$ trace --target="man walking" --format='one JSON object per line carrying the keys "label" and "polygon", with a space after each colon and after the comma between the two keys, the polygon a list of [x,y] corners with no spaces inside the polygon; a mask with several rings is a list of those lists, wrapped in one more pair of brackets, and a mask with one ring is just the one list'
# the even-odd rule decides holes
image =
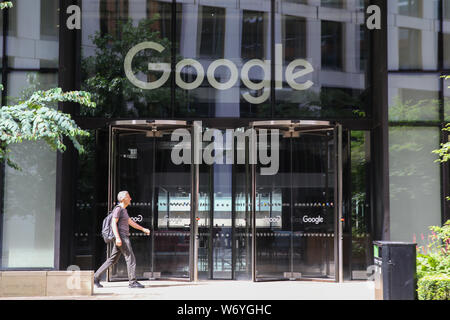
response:
{"label": "man walking", "polygon": [[98,270],[94,273],[94,283],[96,287],[103,287],[100,283],[100,276],[111,266],[116,264],[123,253],[126,261],[130,288],[144,288],[144,286],[137,281],[135,272],[136,266],[136,262],[129,237],[129,226],[142,231],[149,236],[150,230],[142,227],[133,221],[129,216],[126,207],[131,203],[131,198],[128,191],[120,191],[117,196],[119,203],[120,204],[113,209],[113,217],[111,221],[113,232],[115,236],[115,243],[110,256]]}

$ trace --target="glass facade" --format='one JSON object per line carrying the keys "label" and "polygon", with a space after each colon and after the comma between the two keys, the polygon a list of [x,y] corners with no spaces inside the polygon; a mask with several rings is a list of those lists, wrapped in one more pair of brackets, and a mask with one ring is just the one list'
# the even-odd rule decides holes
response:
{"label": "glass facade", "polygon": [[[366,27],[368,0],[239,0],[228,1],[80,0],[81,29],[71,31],[62,23],[68,16],[57,0],[21,0],[1,13],[0,30],[2,104],[12,104],[35,91],[72,83],[73,89],[89,91],[97,103],[97,109],[76,108],[69,110],[78,123],[92,134],[83,138],[84,154],[69,153],[70,162],[62,161],[42,143],[25,143],[13,147],[13,155],[26,170],[19,172],[7,167],[2,169],[3,201],[0,219],[1,269],[60,268],[73,264],[92,271],[102,263],[107,252],[98,231],[119,190],[128,190],[133,200],[128,212],[133,219],[152,230],[150,238],[132,230],[132,241],[138,262],[138,278],[193,278],[193,268],[200,279],[245,279],[249,280],[314,279],[338,280],[367,278],[366,270],[372,263],[372,244],[375,234],[398,241],[418,241],[430,225],[438,225],[447,214],[447,207],[442,200],[449,181],[431,153],[445,139],[440,129],[450,116],[448,83],[440,76],[448,74],[450,59],[450,2],[445,0],[388,0],[383,14],[388,28],[373,31]],[[217,146],[214,163],[174,164],[171,157],[177,143],[170,138],[177,128],[166,124],[172,121],[186,122],[182,127],[194,138],[194,121],[202,121],[201,137],[210,137],[199,144],[202,154]],[[252,164],[249,155],[266,129],[278,130],[279,164],[276,175],[260,175],[261,164]],[[375,212],[379,178],[388,175],[390,210],[387,235],[376,229],[383,213]],[[108,275],[110,280],[126,279],[126,267],[123,260]],[[238,135],[256,129],[257,142],[247,135],[244,146],[237,144],[229,129]],[[376,148],[383,143],[376,132],[382,126],[390,138],[383,152]],[[379,101],[387,101],[387,122],[379,121]],[[389,161],[387,172],[375,172],[383,155]],[[227,152],[241,153],[241,162],[230,163]],[[65,184],[73,185],[73,195],[57,193]],[[328,123],[306,131],[304,121]],[[374,65],[387,49],[386,65]],[[375,96],[386,88],[385,100]],[[253,127],[258,122],[268,122],[260,127]],[[120,125],[121,121],[140,124]]]}
{"label": "glass facade", "polygon": [[[54,268],[55,252],[55,214],[56,192],[56,154],[43,142],[33,143],[28,142],[12,146],[12,157],[23,170],[17,171],[7,166],[3,169],[2,180],[3,186],[1,223],[3,232],[0,236],[1,242],[1,263],[0,268],[5,270],[27,268]],[[59,53],[58,0],[25,0],[14,2],[14,7],[0,13],[1,18],[2,82],[4,89],[2,93],[2,105],[12,105],[23,99],[29,98],[34,91],[58,87],[58,57]]]}
{"label": "glass facade", "polygon": [[[364,27],[364,8],[354,5],[353,1],[324,2],[320,5],[306,2],[276,1],[279,11],[272,11],[272,1],[232,1],[211,6],[181,0],[175,4],[155,1],[85,1],[83,7],[82,48],[82,88],[99,95],[99,106],[91,115],[111,117],[215,117],[280,118],[298,117],[309,118],[364,118],[370,114],[369,83],[367,64],[370,50],[369,34]],[[131,66],[131,77],[136,79],[137,88],[126,78],[123,65],[128,50],[142,42],[156,42],[162,46],[158,50],[144,49],[139,51]],[[149,70],[148,61],[163,63],[166,72],[154,70]],[[107,89],[103,86],[104,82],[115,84]],[[108,90],[106,99],[104,90]]]}
{"label": "glass facade", "polygon": [[[388,31],[388,56],[389,78],[388,82],[389,118],[390,125],[389,134],[390,200],[390,236],[392,240],[405,241],[416,241],[422,245],[430,232],[428,226],[441,224],[441,182],[439,164],[435,162],[436,156],[431,153],[434,149],[438,149],[442,140],[440,132],[441,125],[446,119],[444,107],[445,103],[444,93],[448,84],[441,77],[446,67],[445,56],[445,43],[443,47],[438,40],[442,25],[445,29],[445,20],[440,23],[439,16],[445,17],[446,0],[441,7],[440,1],[431,1],[399,0],[389,2],[388,13],[391,18]],[[441,61],[439,57],[445,57]]]}

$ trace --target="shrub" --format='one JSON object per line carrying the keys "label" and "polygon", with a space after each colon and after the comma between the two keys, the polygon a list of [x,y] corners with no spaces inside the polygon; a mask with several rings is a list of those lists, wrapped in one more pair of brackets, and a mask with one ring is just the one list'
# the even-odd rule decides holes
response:
{"label": "shrub", "polygon": [[442,274],[435,274],[433,275],[427,275],[422,277],[418,282],[418,296],[419,300],[450,300],[450,275]]}
{"label": "shrub", "polygon": [[417,275],[418,279],[428,275],[445,274],[450,275],[450,220],[441,227],[434,226],[430,227],[432,234],[430,238],[430,243],[425,247],[418,248],[417,261]]}

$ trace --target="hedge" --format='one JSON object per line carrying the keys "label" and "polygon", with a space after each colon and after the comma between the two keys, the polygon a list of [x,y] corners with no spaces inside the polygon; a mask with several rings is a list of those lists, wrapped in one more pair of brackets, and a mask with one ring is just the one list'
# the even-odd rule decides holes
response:
{"label": "hedge", "polygon": [[427,275],[421,278],[418,282],[418,296],[419,300],[450,300],[450,275],[444,274],[435,274],[433,275]]}

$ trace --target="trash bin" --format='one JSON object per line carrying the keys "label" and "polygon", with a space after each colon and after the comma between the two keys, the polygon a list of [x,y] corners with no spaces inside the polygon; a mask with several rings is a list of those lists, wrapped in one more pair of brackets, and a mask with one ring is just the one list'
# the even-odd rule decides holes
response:
{"label": "trash bin", "polygon": [[374,255],[375,273],[374,277],[375,283],[375,300],[416,300],[416,244],[403,242],[378,241],[374,241]]}

